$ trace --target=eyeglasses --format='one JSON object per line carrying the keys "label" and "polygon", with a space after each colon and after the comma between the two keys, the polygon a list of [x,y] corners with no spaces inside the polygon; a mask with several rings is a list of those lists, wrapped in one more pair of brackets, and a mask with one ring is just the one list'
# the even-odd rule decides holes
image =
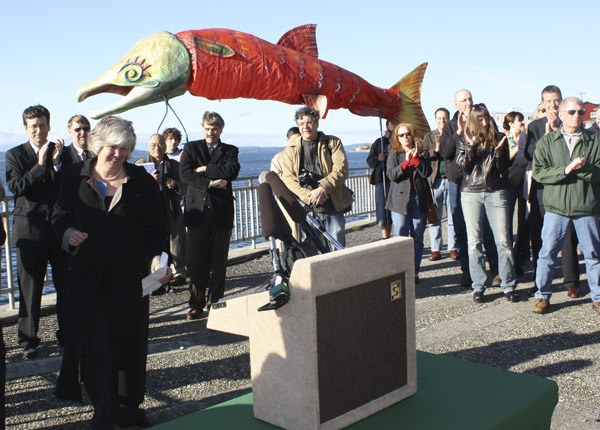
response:
{"label": "eyeglasses", "polygon": [[570,116],[574,116],[576,112],[577,114],[578,112],[579,116],[583,116],[585,114],[585,110],[583,109],[576,110],[572,109],[573,110],[568,110],[564,111],[567,112]]}
{"label": "eyeglasses", "polygon": [[411,133],[409,132],[405,132],[407,133],[402,133],[398,134],[399,139],[400,138],[411,137]]}
{"label": "eyeglasses", "polygon": [[149,148],[153,149],[158,147],[159,148],[165,147],[167,145],[160,143],[149,143],[148,146]]}
{"label": "eyeglasses", "polygon": [[317,123],[313,121],[308,121],[306,122],[297,122],[298,127],[303,127],[307,126],[311,127],[316,125]]}
{"label": "eyeglasses", "polygon": [[73,129],[73,130],[75,133],[79,133],[81,131],[88,132],[90,131],[90,127],[78,127]]}

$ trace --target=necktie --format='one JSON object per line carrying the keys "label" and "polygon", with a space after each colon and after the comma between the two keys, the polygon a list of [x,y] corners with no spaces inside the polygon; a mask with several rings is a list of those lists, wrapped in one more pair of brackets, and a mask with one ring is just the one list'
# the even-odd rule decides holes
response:
{"label": "necktie", "polygon": [[91,156],[88,150],[86,149],[85,148],[82,152],[81,156],[83,161],[87,160],[91,158]]}

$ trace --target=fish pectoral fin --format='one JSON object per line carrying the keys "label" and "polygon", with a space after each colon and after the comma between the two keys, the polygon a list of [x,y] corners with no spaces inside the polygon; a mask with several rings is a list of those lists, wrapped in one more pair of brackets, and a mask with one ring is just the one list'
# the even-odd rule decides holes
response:
{"label": "fish pectoral fin", "polygon": [[198,49],[204,52],[214,56],[222,57],[226,58],[231,57],[235,55],[235,51],[227,45],[223,44],[210,40],[199,37],[194,37],[194,46]]}
{"label": "fish pectoral fin", "polygon": [[303,94],[302,96],[304,100],[305,105],[313,108],[317,110],[320,114],[320,118],[324,119],[326,117],[328,110],[328,101],[326,95]]}
{"label": "fish pectoral fin", "polygon": [[401,106],[400,113],[394,119],[396,123],[411,123],[417,130],[421,137],[430,130],[427,120],[421,106],[421,89],[424,76],[428,63],[422,63],[413,70],[404,76],[403,78],[390,88],[390,90],[398,93],[401,100]]}
{"label": "fish pectoral fin", "polygon": [[277,45],[292,49],[305,54],[318,58],[318,49],[316,39],[316,24],[308,24],[296,27],[283,34],[277,43]]}

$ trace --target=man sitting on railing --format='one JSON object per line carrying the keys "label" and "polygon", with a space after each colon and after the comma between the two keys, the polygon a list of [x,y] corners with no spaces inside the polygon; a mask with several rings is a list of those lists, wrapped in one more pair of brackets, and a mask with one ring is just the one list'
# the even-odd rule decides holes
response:
{"label": "man sitting on railing", "polygon": [[293,137],[284,151],[281,161],[283,172],[282,179],[286,186],[305,203],[313,207],[316,217],[339,243],[345,246],[345,220],[344,213],[351,210],[353,199],[352,191],[345,185],[345,181],[348,176],[348,161],[341,140],[334,136],[330,136],[318,131],[320,115],[318,111],[313,108],[305,106],[296,111],[295,120],[300,130],[300,136]]}

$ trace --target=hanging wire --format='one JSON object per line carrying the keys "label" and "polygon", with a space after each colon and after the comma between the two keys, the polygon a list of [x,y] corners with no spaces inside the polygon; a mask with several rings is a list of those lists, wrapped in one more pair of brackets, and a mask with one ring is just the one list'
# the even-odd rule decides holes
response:
{"label": "hanging wire", "polygon": [[165,100],[166,110],[164,115],[159,125],[158,125],[156,133],[159,133],[159,131],[165,120],[169,112],[169,108],[171,110],[179,122],[179,123],[183,129],[186,139],[185,143],[189,143],[189,139],[187,131],[181,120],[170,104],[168,98],[166,97],[163,99]]}

